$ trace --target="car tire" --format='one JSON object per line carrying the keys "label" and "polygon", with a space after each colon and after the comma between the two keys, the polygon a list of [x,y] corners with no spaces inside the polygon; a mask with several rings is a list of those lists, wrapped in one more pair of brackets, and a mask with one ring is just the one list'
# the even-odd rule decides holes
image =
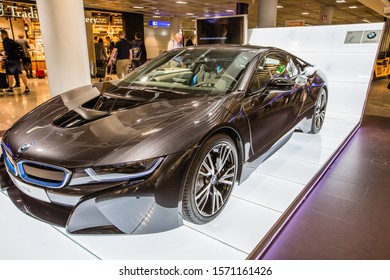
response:
{"label": "car tire", "polygon": [[322,87],[317,97],[315,104],[313,116],[312,119],[311,128],[312,129],[308,132],[312,134],[317,134],[321,129],[325,120],[325,117],[328,99],[327,91],[323,88]]}
{"label": "car tire", "polygon": [[189,169],[186,179],[184,187],[182,207],[182,212],[184,219],[197,224],[204,224],[209,222],[217,217],[225,206],[230,196],[237,177],[238,167],[238,155],[235,143],[230,137],[224,134],[216,134],[208,139],[199,149],[196,154]]}

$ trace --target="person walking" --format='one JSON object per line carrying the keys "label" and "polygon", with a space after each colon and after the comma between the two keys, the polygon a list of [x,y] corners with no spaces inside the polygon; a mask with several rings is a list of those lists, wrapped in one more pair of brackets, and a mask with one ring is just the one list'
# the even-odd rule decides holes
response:
{"label": "person walking", "polygon": [[102,67],[104,66],[106,62],[108,57],[107,55],[105,46],[102,38],[99,38],[97,43],[95,43],[95,49],[96,63],[97,67]]}
{"label": "person walking", "polygon": [[134,68],[136,68],[145,63],[147,59],[147,57],[146,48],[144,42],[141,38],[141,34],[142,33],[139,32],[135,33],[135,38],[132,42],[132,48],[133,64]]}
{"label": "person walking", "polygon": [[168,51],[178,48],[184,47],[183,46],[181,42],[183,37],[181,33],[176,33],[174,39],[170,40],[168,44],[168,48],[167,46]]}
{"label": "person walking", "polygon": [[106,44],[107,54],[110,55],[112,51],[113,50],[115,45],[113,41],[111,40],[110,36],[106,36],[105,38],[106,40]]}
{"label": "person walking", "polygon": [[123,30],[121,30],[118,34],[120,39],[115,45],[115,46],[111,54],[108,64],[108,66],[112,66],[114,58],[116,54],[116,70],[118,78],[121,79],[128,73],[129,69],[129,65],[133,64],[132,63],[132,55],[131,46],[129,42],[125,39],[125,34]]}
{"label": "person walking", "polygon": [[23,74],[20,60],[23,56],[23,50],[20,45],[13,40],[9,38],[6,30],[3,29],[0,31],[4,50],[7,57],[6,66],[6,73],[8,77],[8,82],[10,86],[8,89],[4,90],[6,94],[13,94],[13,89],[11,86],[14,80],[14,74],[18,74],[22,80],[25,86],[25,90],[24,90],[23,94],[29,94],[30,92],[27,81],[26,76]]}
{"label": "person walking", "polygon": [[189,38],[186,42],[186,46],[194,46],[193,39],[194,37],[193,36],[189,36]]}
{"label": "person walking", "polygon": [[24,39],[24,37],[23,33],[19,33],[18,36],[19,40],[18,38],[16,41],[22,48],[24,53],[24,57],[22,57],[22,62],[24,69],[26,72],[27,79],[28,78],[33,78],[32,66],[30,53],[29,51],[30,47],[27,41],[27,40]]}

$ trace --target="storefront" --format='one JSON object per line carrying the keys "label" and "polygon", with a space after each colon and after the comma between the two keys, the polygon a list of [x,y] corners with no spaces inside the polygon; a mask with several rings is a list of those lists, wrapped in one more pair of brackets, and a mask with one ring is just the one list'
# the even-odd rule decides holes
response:
{"label": "storefront", "polygon": [[[17,39],[19,35],[23,35],[26,40],[27,38],[30,48],[30,53],[32,61],[32,66],[33,70],[40,69],[46,70],[45,58],[43,46],[42,37],[38,15],[38,13],[35,5],[23,3],[0,2],[0,29],[5,29],[8,33],[10,38]],[[0,51],[3,51],[3,47],[1,43],[0,47]]]}
{"label": "storefront", "polygon": [[[2,1],[0,4],[0,29],[4,29],[8,31],[9,37],[17,40],[19,35],[23,35],[26,40],[27,38],[30,48],[30,53],[34,70],[39,69],[46,70],[45,56],[39,19],[38,13],[36,5],[27,3],[18,3]],[[117,13],[98,11],[89,11],[85,10],[85,16],[86,28],[87,32],[88,48],[91,62],[94,62],[94,43],[93,39],[96,35],[98,38],[102,38],[106,46],[108,44],[107,37],[110,37],[111,41],[115,42],[119,39],[118,32],[123,29],[122,17],[122,13]],[[0,51],[3,51],[3,47],[0,43]]]}

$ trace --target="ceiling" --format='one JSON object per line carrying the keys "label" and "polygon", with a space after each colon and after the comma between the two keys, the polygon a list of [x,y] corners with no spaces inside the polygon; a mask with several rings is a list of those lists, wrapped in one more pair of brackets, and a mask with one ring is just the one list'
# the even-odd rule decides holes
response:
{"label": "ceiling", "polygon": [[[84,0],[84,6],[90,8],[98,10],[102,9],[106,10],[122,12],[134,12],[144,14],[144,18],[145,24],[152,20],[159,20],[170,21],[172,16],[176,16],[180,18],[180,26],[184,29],[195,29],[195,24],[196,18],[212,16],[235,15],[236,2],[244,2],[249,4],[249,28],[253,28],[257,26],[258,12],[258,0],[208,0],[204,1],[196,0],[181,0],[188,4],[177,4],[178,0],[166,0],[162,1],[146,0]],[[334,6],[333,20],[333,24],[345,24],[369,22],[380,22],[384,20],[384,16],[375,11],[368,7],[362,4],[363,0],[346,0],[345,3],[336,3],[336,0],[301,0],[297,1],[285,0],[279,0],[277,4],[284,7],[278,9],[277,18],[277,26],[285,26],[286,20],[305,20],[305,25],[318,25],[320,16],[320,6]],[[370,0],[370,2],[375,2],[379,8],[390,4],[383,0]],[[351,10],[350,6],[357,6]],[[303,11],[308,14],[302,15]]]}

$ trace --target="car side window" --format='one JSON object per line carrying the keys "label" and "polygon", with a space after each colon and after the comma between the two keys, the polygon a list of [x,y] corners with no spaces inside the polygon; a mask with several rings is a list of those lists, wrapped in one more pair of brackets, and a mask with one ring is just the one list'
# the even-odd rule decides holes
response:
{"label": "car side window", "polygon": [[270,80],[274,78],[283,77],[288,78],[290,75],[286,68],[287,68],[288,62],[287,57],[283,56],[285,55],[274,53],[276,54],[270,54],[263,58],[257,66],[252,78],[251,84],[249,88],[251,93],[255,93],[264,89],[267,85]]}

